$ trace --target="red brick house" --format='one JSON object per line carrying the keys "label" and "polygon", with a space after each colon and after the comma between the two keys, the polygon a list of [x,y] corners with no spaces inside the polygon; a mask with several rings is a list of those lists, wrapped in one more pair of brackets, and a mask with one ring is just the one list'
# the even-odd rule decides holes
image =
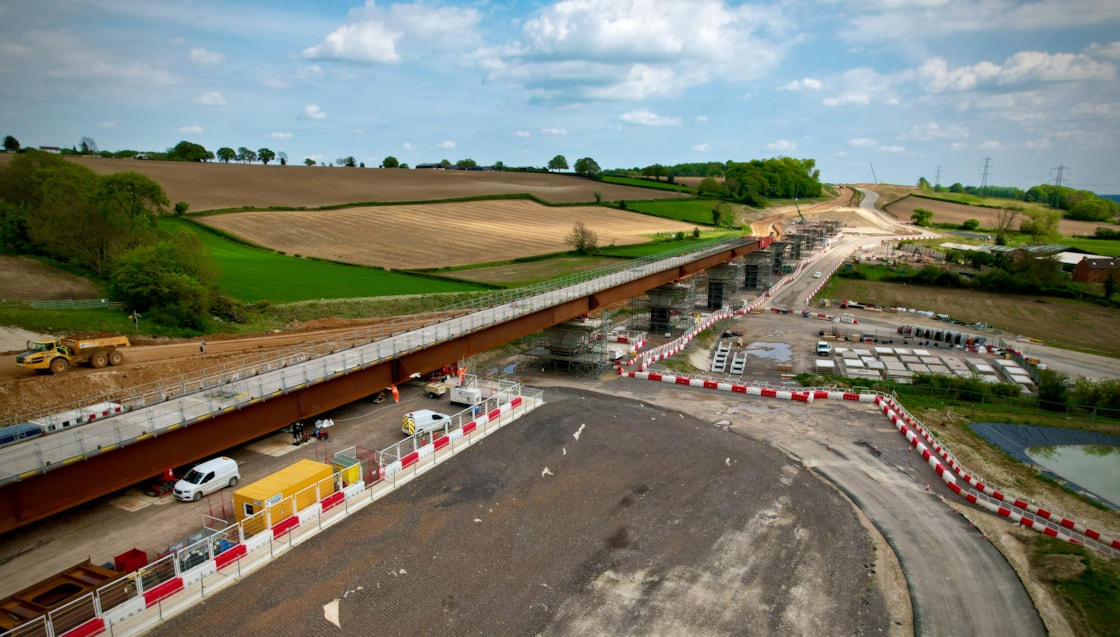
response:
{"label": "red brick house", "polygon": [[1111,275],[1120,283],[1120,258],[1106,257],[1086,257],[1074,266],[1072,280],[1078,282],[1101,283]]}

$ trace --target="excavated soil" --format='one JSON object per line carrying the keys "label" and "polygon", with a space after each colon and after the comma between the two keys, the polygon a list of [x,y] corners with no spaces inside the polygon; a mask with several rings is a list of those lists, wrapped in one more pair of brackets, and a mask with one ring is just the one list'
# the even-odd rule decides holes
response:
{"label": "excavated soil", "polygon": [[723,634],[786,635],[886,634],[892,626],[883,596],[874,583],[874,541],[849,503],[792,460],[766,444],[683,414],[584,390],[549,387],[546,404],[525,423],[504,429],[468,451],[462,461],[445,463],[238,584],[158,628],[155,635],[334,635],[340,631],[324,618],[323,606],[338,599],[341,631],[452,635]]}

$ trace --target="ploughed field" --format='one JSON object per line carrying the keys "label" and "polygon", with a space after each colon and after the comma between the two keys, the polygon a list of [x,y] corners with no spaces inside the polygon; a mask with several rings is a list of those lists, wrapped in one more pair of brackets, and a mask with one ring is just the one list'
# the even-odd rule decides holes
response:
{"label": "ploughed field", "polygon": [[576,222],[581,222],[597,234],[599,246],[636,244],[648,241],[651,234],[662,232],[692,232],[694,225],[666,219],[597,206],[549,207],[527,200],[490,200],[474,202],[356,207],[336,210],[243,212],[200,217],[198,221],[273,250],[352,263],[396,269],[423,269],[507,260],[571,250],[566,239]]}
{"label": "ploughed field", "polygon": [[[391,169],[257,165],[130,160],[86,157],[67,158],[100,174],[132,171],[148,176],[162,185],[171,202],[186,201],[192,211],[245,207],[317,207],[336,204],[374,202],[432,201],[456,198],[529,193],[551,203],[593,202],[598,191],[604,201],[659,199],[690,196],[683,193],[618,185],[594,181],[577,176],[544,173]],[[12,156],[0,153],[0,165]]]}

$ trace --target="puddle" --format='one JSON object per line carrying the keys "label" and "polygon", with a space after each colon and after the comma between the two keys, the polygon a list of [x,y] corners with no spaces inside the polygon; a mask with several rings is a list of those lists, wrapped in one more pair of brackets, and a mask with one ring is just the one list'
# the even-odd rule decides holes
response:
{"label": "puddle", "polygon": [[790,361],[792,353],[792,346],[784,343],[758,342],[752,342],[743,351],[752,356],[769,359],[781,362]]}

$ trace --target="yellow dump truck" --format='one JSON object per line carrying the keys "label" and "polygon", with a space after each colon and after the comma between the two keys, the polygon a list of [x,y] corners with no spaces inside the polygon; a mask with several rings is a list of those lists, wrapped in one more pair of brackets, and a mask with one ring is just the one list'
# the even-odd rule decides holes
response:
{"label": "yellow dump truck", "polygon": [[[256,515],[267,508],[270,512],[270,523],[274,524],[313,504],[319,500],[335,491],[334,469],[331,465],[304,459],[235,491],[233,497],[237,521]],[[319,484],[318,490],[311,488]]]}
{"label": "yellow dump truck", "polygon": [[21,367],[43,373],[58,374],[66,371],[72,364],[87,364],[95,368],[101,368],[107,365],[121,365],[124,361],[123,353],[118,349],[127,347],[131,344],[126,336],[98,338],[54,338],[27,342],[27,350],[17,356],[16,363]]}

